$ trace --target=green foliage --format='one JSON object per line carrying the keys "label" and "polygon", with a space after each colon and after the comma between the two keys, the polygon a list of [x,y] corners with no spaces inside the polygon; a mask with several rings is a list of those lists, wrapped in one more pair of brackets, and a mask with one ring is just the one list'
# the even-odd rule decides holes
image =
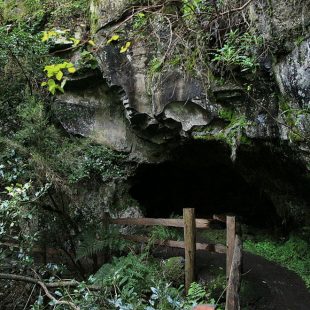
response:
{"label": "green foliage", "polygon": [[89,0],[44,0],[45,6],[51,13],[51,20],[53,24],[60,24],[67,27],[73,24],[77,20],[85,19],[88,13],[89,7]]}
{"label": "green foliage", "polygon": [[160,71],[163,65],[162,59],[161,61],[159,58],[155,57],[154,58],[153,57],[149,63],[149,74],[152,75]]}
{"label": "green foliage", "polygon": [[223,46],[219,49],[214,54],[212,61],[223,65],[228,68],[233,68],[233,66],[241,67],[241,71],[250,71],[255,72],[258,65],[257,57],[254,52],[256,48],[262,45],[262,38],[248,32],[241,34],[238,29],[232,30],[225,36]]}
{"label": "green foliage", "polygon": [[28,97],[30,91],[35,92],[38,81],[42,78],[42,73],[41,69],[45,62],[47,51],[46,46],[40,41],[40,37],[36,34],[32,34],[31,29],[27,27],[15,27],[8,33],[6,27],[0,27],[0,34],[1,38],[0,47],[0,65],[1,69],[0,90],[0,111],[1,115],[0,124],[0,128],[2,132],[8,132],[14,129],[18,128],[18,119],[16,110],[19,104],[26,101],[26,97]]}
{"label": "green foliage", "polygon": [[225,121],[226,123],[225,127],[221,128],[216,128],[215,132],[213,127],[209,127],[201,134],[194,137],[197,139],[212,140],[214,139],[223,141],[229,145],[231,149],[231,158],[234,160],[236,156],[236,150],[240,144],[249,144],[250,140],[244,135],[244,131],[252,122],[248,121],[244,115],[240,115],[231,109],[226,109],[226,108],[219,111],[219,117]]}
{"label": "green foliage", "polygon": [[291,107],[288,102],[291,99],[280,96],[279,99],[279,104],[281,111],[281,116],[285,122],[285,123],[288,127],[289,131],[288,135],[290,140],[295,142],[296,141],[308,140],[306,136],[303,132],[303,128],[306,120],[310,117],[310,107],[308,106],[304,108],[295,108]]}
{"label": "green foliage", "polygon": [[20,104],[17,109],[17,114],[19,118],[19,127],[15,134],[14,139],[20,146],[25,146],[29,147],[28,151],[32,150],[43,151],[48,151],[53,140],[57,135],[55,128],[51,125],[49,123],[48,117],[45,111],[44,103],[40,100],[34,96],[28,96],[23,103]]}
{"label": "green foliage", "polygon": [[281,242],[277,242],[268,240],[255,242],[251,240],[245,240],[244,245],[245,250],[264,257],[269,260],[276,262],[289,269],[297,273],[305,282],[308,288],[310,288],[310,260],[309,245],[309,241],[304,240],[296,236],[292,235],[287,241]]}
{"label": "green foliage", "polygon": [[78,260],[86,257],[90,257],[99,253],[100,252],[121,252],[125,250],[130,244],[129,242],[121,238],[119,231],[114,227],[110,225],[108,229],[104,229],[103,227],[92,227],[84,231],[81,235],[77,237],[80,243],[77,249],[77,254],[76,259]]}
{"label": "green foliage", "polygon": [[0,15],[5,23],[11,22],[16,23],[26,21],[29,23],[40,25],[42,22],[46,22],[45,19],[48,15],[50,24],[67,27],[72,25],[74,23],[74,19],[85,19],[87,15],[89,7],[89,0],[14,0],[2,0],[0,3]]}
{"label": "green foliage", "polygon": [[76,69],[73,64],[65,61],[65,62],[58,64],[54,64],[46,66],[45,66],[44,70],[48,79],[47,82],[43,82],[42,81],[41,86],[47,86],[49,91],[50,92],[54,95],[56,91],[57,90],[62,91],[60,92],[64,93],[64,87],[67,79],[64,76],[64,71],[62,70],[66,70],[67,73],[71,73],[72,74],[76,72]]}
{"label": "green foliage", "polygon": [[223,306],[223,310],[225,307],[225,296],[223,296],[223,292],[225,292],[227,284],[225,272],[223,268],[218,268],[213,271],[212,278],[206,284],[206,286],[207,296],[212,297],[211,300],[212,303],[217,303],[218,305],[217,309],[221,310],[220,309],[219,305]]}
{"label": "green foliage", "polygon": [[2,18],[5,22],[20,22],[27,18],[31,18],[33,20],[39,20],[43,18],[44,12],[42,4],[40,0],[7,0],[0,2],[0,10]]}
{"label": "green foliage", "polygon": [[6,191],[1,193],[0,198],[0,240],[8,240],[12,239],[18,242],[18,251],[12,248],[5,254],[17,258],[22,266],[28,265],[33,263],[31,256],[31,250],[38,238],[38,231],[33,231],[33,228],[31,224],[33,218],[36,214],[36,210],[33,203],[45,194],[49,186],[49,183],[35,192],[32,191],[32,186],[31,181],[27,183],[23,184],[16,183],[5,187]]}
{"label": "green foliage", "polygon": [[182,10],[183,14],[185,17],[190,16],[192,16],[197,13],[205,12],[207,7],[206,2],[207,1],[201,0],[182,0]]}
{"label": "green foliage", "polygon": [[157,225],[159,226],[154,226],[151,231],[150,234],[149,239],[150,237],[150,243],[151,243],[156,240],[163,240],[161,241],[170,240],[180,240],[180,236],[181,238],[179,231],[173,229],[168,227]]}
{"label": "green foliage", "polygon": [[42,39],[42,42],[51,42],[56,43],[56,42],[64,44],[73,42],[70,40],[68,40],[68,36],[69,30],[67,29],[65,30],[55,29],[53,30],[43,31]]}
{"label": "green foliage", "polygon": [[185,297],[182,295],[184,287],[176,288],[158,279],[154,284],[155,285],[148,288],[149,293],[147,295],[149,299],[138,299],[138,297],[133,290],[131,291],[126,290],[122,291],[118,294],[114,295],[114,297],[109,299],[109,302],[113,309],[126,310],[124,309],[131,310],[189,310],[199,304],[206,303],[206,293],[202,285],[194,282],[190,287],[189,294]]}
{"label": "green foliage", "polygon": [[130,253],[128,255],[118,258],[114,257],[111,263],[103,265],[95,275],[96,282],[101,284],[105,287],[113,287],[115,291],[114,294],[118,295],[122,292],[131,292],[132,296],[128,296],[127,303],[136,298],[142,298],[143,294],[147,292],[149,288],[158,275],[160,270],[158,264],[154,261],[149,259],[146,254],[137,255]]}
{"label": "green foliage", "polygon": [[2,151],[0,155],[0,182],[1,186],[5,186],[5,184],[9,184],[14,183],[24,177],[27,164],[27,162],[18,154],[17,154],[15,149],[6,149],[3,143],[1,143],[0,146],[2,147]]}
{"label": "green foliage", "polygon": [[189,288],[187,297],[189,302],[192,306],[194,304],[198,304],[201,302],[205,302],[207,296],[205,288],[200,284],[195,282],[193,282],[192,284],[191,282],[190,288]]}
{"label": "green foliage", "polygon": [[77,164],[75,167],[71,166],[71,171],[69,174],[69,182],[74,183],[80,181],[84,179],[89,179],[93,174],[100,176],[101,180],[104,182],[114,178],[118,178],[124,176],[125,172],[125,168],[122,164],[122,161],[127,157],[124,155],[116,152],[103,146],[99,145],[89,145],[84,147],[81,151],[76,160]]}
{"label": "green foliage", "polygon": [[241,140],[244,128],[245,129],[249,124],[250,126],[250,122],[246,120],[246,117],[242,115],[237,115],[232,112],[228,111],[220,111],[220,116],[227,121],[229,121],[229,123],[225,128],[224,130],[220,131],[217,137],[224,140],[232,147],[233,147],[240,142],[244,142],[244,140]]}
{"label": "green foliage", "polygon": [[19,120],[19,127],[14,136],[10,141],[17,144],[23,154],[27,157],[32,153],[30,163],[45,169],[48,174],[54,173],[58,175],[58,179],[61,175],[64,182],[76,183],[80,181],[92,178],[94,175],[98,177],[103,181],[107,181],[114,178],[122,178],[126,173],[126,166],[124,163],[126,156],[109,149],[105,146],[93,144],[90,140],[64,136],[60,130],[56,129],[54,125],[50,122],[49,116],[45,109],[44,103],[33,96],[28,96],[26,101],[18,106],[17,113]]}
{"label": "green foliage", "polygon": [[85,69],[89,69],[94,70],[97,68],[98,68],[98,63],[96,59],[92,53],[86,50],[85,50],[81,52],[81,58],[78,62],[78,67],[80,68],[79,70]]}
{"label": "green foliage", "polygon": [[184,283],[184,262],[185,262],[183,257],[171,257],[167,259],[162,261],[161,265],[163,276],[163,277],[167,283],[172,283],[174,287],[178,287]]}
{"label": "green foliage", "polygon": [[209,242],[213,243],[217,243],[226,244],[226,239],[225,230],[221,229],[209,229],[201,232],[201,236]]}
{"label": "green foliage", "polygon": [[148,21],[146,13],[140,12],[139,13],[135,14],[133,20],[133,29],[138,30],[142,30],[140,29],[146,26]]}

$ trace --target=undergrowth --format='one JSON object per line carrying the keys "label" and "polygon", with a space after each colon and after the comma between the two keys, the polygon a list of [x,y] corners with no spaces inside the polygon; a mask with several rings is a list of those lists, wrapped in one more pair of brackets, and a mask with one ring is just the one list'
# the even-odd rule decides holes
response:
{"label": "undergrowth", "polygon": [[[96,283],[100,283],[103,287],[109,305],[109,309],[130,310],[171,310],[192,309],[193,306],[208,302],[215,303],[211,296],[211,292],[202,284],[194,282],[191,285],[187,295],[184,295],[184,289],[183,285],[174,287],[171,275],[176,273],[168,272],[166,268],[161,268],[161,261],[152,257],[146,252],[139,254],[129,253],[128,255],[113,259],[111,263],[103,265],[94,277]],[[172,269],[178,264],[175,264],[169,267]]]}

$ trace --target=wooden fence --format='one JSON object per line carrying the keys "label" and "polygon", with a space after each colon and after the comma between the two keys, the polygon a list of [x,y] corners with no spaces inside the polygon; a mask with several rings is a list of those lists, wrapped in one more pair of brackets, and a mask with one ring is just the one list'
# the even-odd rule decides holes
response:
{"label": "wooden fence", "polygon": [[[237,228],[236,218],[233,216],[214,216],[213,219],[195,219],[195,209],[186,207],[183,211],[183,219],[145,218],[110,218],[106,213],[106,224],[128,225],[149,226],[157,225],[171,227],[178,227],[184,229],[184,241],[180,241],[168,240],[164,241],[155,239],[154,243],[159,245],[176,248],[181,248],[185,250],[185,288],[187,292],[191,283],[195,281],[195,270],[196,250],[203,250],[220,253],[226,253],[226,276],[227,280],[226,299],[226,310],[236,310],[240,309],[239,295],[241,280],[242,243],[240,234]],[[210,229],[213,221],[219,221],[226,222],[227,240],[225,245],[219,244],[196,243],[196,229]],[[123,235],[124,238],[135,242],[147,242],[149,238],[145,236],[135,235]]]}

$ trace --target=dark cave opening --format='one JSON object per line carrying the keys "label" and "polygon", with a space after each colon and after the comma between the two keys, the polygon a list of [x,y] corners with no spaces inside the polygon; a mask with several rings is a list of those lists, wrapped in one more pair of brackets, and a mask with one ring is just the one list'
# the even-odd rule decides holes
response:
{"label": "dark cave opening", "polygon": [[140,165],[131,181],[132,186],[130,192],[133,198],[137,200],[144,209],[144,215],[148,217],[165,218],[174,215],[182,215],[182,208],[195,208],[197,217],[204,218],[210,217],[214,214],[227,214],[232,213],[241,217],[243,223],[263,228],[274,227],[280,224],[280,219],[273,204],[266,194],[258,187],[247,183],[229,157],[229,151],[219,143],[212,143],[204,144],[196,143],[179,149],[172,155],[171,160],[158,164],[146,164]]}

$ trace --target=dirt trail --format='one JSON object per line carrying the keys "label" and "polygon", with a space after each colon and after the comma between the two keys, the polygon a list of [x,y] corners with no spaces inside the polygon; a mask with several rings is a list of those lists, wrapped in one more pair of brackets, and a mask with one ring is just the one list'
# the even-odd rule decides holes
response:
{"label": "dirt trail", "polygon": [[[259,256],[245,252],[243,259],[243,275],[242,280],[247,289],[241,297],[242,310],[310,310],[310,292],[306,287],[304,283],[298,275],[291,271],[265,259]],[[214,253],[209,253],[205,251],[197,251],[197,273],[198,277],[204,280],[208,280],[210,268],[225,268],[225,255]],[[184,256],[184,250],[174,249],[166,249],[160,252],[159,256]]]}

